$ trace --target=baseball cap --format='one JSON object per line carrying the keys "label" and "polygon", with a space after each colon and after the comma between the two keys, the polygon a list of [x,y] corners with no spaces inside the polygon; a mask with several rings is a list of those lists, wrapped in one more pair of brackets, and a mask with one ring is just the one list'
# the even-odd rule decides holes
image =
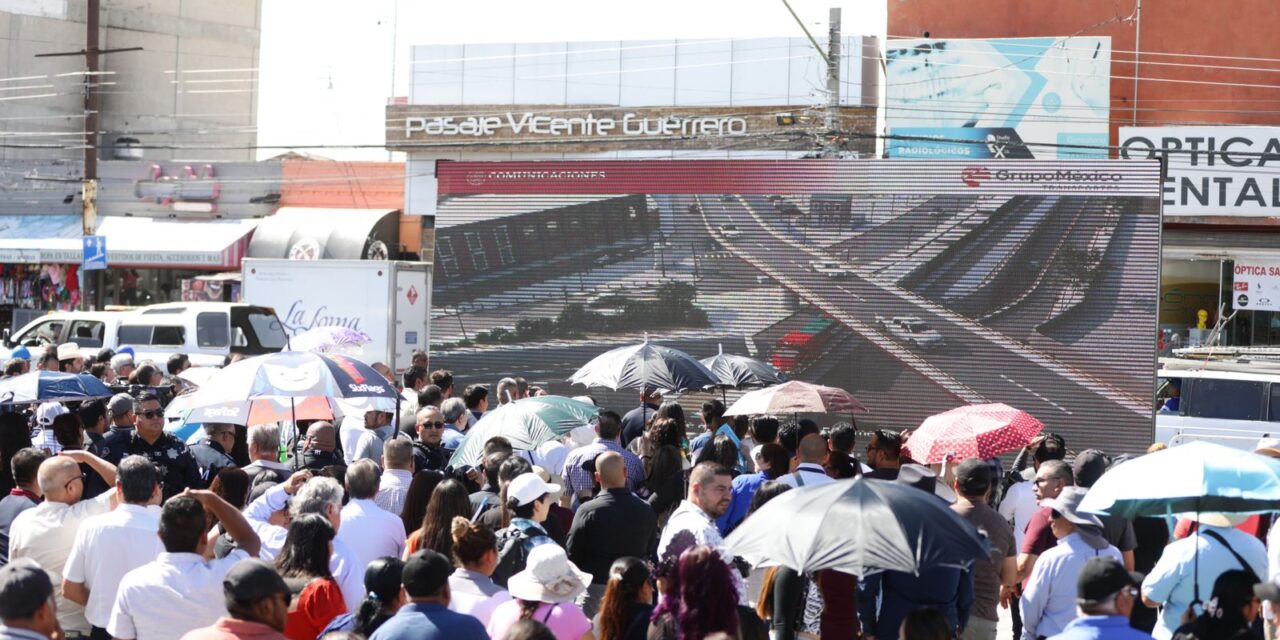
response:
{"label": "baseball cap", "polygon": [[1095,557],[1089,559],[1081,570],[1077,581],[1078,593],[1077,602],[1082,605],[1098,604],[1126,587],[1140,585],[1144,577],[1142,574],[1128,571],[1116,560],[1106,557]]}
{"label": "baseball cap", "polygon": [[51,425],[57,416],[69,413],[68,409],[61,404],[56,402],[47,402],[42,404],[37,408],[36,415],[37,423],[42,426],[46,427]]}
{"label": "baseball cap", "polygon": [[53,594],[53,586],[48,574],[32,560],[23,558],[15,560],[0,568],[0,619],[23,619],[32,617]]}
{"label": "baseball cap", "polygon": [[81,357],[79,346],[74,343],[64,343],[57,346],[57,354],[58,360],[73,360]]}
{"label": "baseball cap", "polygon": [[26,360],[30,360],[31,356],[30,351],[24,346],[19,346],[10,353],[11,358]]}
{"label": "baseball cap", "polygon": [[412,554],[405,563],[402,573],[402,584],[407,594],[412,597],[427,597],[437,594],[446,585],[454,569],[452,563],[444,555],[429,549],[423,549]]}
{"label": "baseball cap", "polygon": [[1087,488],[1092,487],[1108,468],[1110,461],[1103,451],[1096,449],[1088,449],[1077,454],[1074,459],[1072,465],[1073,474],[1076,485]]}
{"label": "baseball cap", "polygon": [[121,417],[134,410],[134,405],[133,398],[126,393],[120,393],[113,396],[108,403],[108,412],[112,418],[116,418]]}
{"label": "baseball cap", "polygon": [[290,590],[284,581],[271,565],[259,559],[254,558],[243,560],[235,564],[226,574],[223,581],[224,596],[227,602],[253,603],[278,593],[290,594]]}
{"label": "baseball cap", "polygon": [[134,363],[134,359],[132,355],[128,353],[118,353],[110,358],[110,365],[112,369],[117,369],[126,365],[131,365]]}
{"label": "baseball cap", "polygon": [[958,487],[967,495],[980,495],[986,492],[991,486],[992,470],[988,463],[978,458],[969,458],[960,462],[954,469],[954,476]]}
{"label": "baseball cap", "polygon": [[511,480],[507,487],[507,497],[517,499],[518,505],[526,505],[546,494],[558,494],[562,489],[559,485],[548,483],[542,480],[537,474],[531,472],[522,474]]}

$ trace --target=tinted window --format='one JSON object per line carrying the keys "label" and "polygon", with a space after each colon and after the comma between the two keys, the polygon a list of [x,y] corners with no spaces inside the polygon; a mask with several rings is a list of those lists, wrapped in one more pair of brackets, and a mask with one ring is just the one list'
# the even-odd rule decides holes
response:
{"label": "tinted window", "polygon": [[184,327],[178,326],[155,326],[152,338],[152,344],[158,346],[181,346],[185,344],[185,331]]}
{"label": "tinted window", "polygon": [[69,340],[81,347],[95,348],[103,346],[103,339],[104,323],[95,321],[89,321],[81,320],[72,322],[70,329]]}
{"label": "tinted window", "polygon": [[138,325],[123,325],[119,327],[117,334],[117,341],[120,346],[131,345],[146,345],[151,344],[152,327],[148,325],[136,326]]}
{"label": "tinted window", "polygon": [[228,318],[227,314],[215,312],[206,312],[196,315],[197,345],[202,348],[208,347],[217,348],[229,346],[230,340]]}
{"label": "tinted window", "polygon": [[1265,383],[1256,381],[1208,379],[1201,378],[1184,381],[1185,403],[1183,409],[1186,415],[1197,417],[1242,420],[1261,420]]}
{"label": "tinted window", "polygon": [[1273,383],[1270,387],[1270,394],[1268,420],[1275,422],[1280,422],[1280,383]]}

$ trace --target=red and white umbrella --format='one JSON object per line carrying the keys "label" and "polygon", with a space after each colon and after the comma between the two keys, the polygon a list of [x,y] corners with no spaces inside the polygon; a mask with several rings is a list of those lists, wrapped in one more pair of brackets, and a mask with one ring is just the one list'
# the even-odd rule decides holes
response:
{"label": "red and white umbrella", "polygon": [[1043,423],[1028,413],[1004,404],[980,404],[963,406],[927,418],[902,446],[914,461],[924,464],[932,464],[946,461],[949,456],[956,460],[972,457],[984,459],[1026,446],[1044,427]]}
{"label": "red and white umbrella", "polygon": [[868,411],[860,402],[845,390],[793,380],[782,384],[746,393],[729,408],[725,415],[768,415],[806,413],[841,413],[864,412]]}

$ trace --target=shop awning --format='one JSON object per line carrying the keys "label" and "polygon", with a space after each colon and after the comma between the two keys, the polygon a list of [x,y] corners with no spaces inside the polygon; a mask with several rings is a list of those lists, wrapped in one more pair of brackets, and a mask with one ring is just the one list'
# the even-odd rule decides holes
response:
{"label": "shop awning", "polygon": [[252,258],[333,259],[390,259],[398,253],[399,222],[396,209],[345,209],[282,207],[273,215],[261,221],[248,248],[248,256]]}
{"label": "shop awning", "polygon": [[[114,267],[213,269],[238,269],[248,244],[248,237],[261,219],[209,220],[188,221],[115,216],[99,218],[97,233],[106,237],[108,265]],[[0,220],[0,263],[23,263],[79,264],[83,258],[79,216],[12,216],[16,218],[38,218],[39,222]]]}

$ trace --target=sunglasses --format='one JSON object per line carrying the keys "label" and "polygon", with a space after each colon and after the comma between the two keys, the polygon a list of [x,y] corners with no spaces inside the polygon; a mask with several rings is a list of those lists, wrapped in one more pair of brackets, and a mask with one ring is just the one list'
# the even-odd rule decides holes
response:
{"label": "sunglasses", "polygon": [[428,427],[436,429],[443,429],[446,423],[441,421],[435,421],[433,422],[424,422],[419,425],[419,427]]}
{"label": "sunglasses", "polygon": [[148,410],[136,412],[138,416],[143,417],[150,419],[158,418],[163,416],[164,414],[163,410]]}

